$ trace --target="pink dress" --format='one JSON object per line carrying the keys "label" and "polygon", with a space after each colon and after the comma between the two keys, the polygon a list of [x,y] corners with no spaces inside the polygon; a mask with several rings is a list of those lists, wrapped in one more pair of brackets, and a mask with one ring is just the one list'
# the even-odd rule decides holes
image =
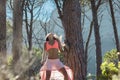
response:
{"label": "pink dress", "polygon": [[[69,80],[73,80],[73,75],[72,70],[68,67],[64,65],[63,64],[59,59],[47,59],[43,66],[42,66],[40,70],[40,74],[41,80],[46,80],[46,70],[50,70],[51,72],[50,80],[64,80],[64,78],[63,74],[59,72],[59,68],[60,69],[64,67],[66,70],[68,74],[69,78]],[[55,39],[55,43],[53,45],[49,45],[49,44],[50,43],[46,42],[46,51],[52,48],[56,48],[59,49],[58,43]]]}
{"label": "pink dress", "polygon": [[62,62],[58,59],[47,59],[45,63],[41,68],[40,70],[40,74],[41,80],[46,80],[46,70],[50,70],[51,72],[50,80],[54,80],[52,79],[57,80],[64,80],[64,78],[63,74],[59,72],[59,69],[63,67],[65,67],[66,70],[68,74],[69,78],[69,80],[73,80],[73,75],[72,70],[68,67],[62,64]]}

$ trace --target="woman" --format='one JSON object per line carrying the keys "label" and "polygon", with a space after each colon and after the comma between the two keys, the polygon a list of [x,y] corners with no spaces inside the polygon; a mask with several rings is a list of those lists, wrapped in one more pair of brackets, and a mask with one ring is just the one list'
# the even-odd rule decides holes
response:
{"label": "woman", "polygon": [[44,64],[41,69],[42,70],[46,70],[46,80],[50,80],[51,72],[53,70],[57,70],[63,74],[64,76],[64,80],[68,80],[68,76],[63,64],[61,63],[63,62],[60,62],[58,54],[60,50],[62,52],[63,51],[62,48],[61,44],[59,40],[59,39],[56,38],[54,34],[50,33],[49,33],[46,38],[46,42],[44,44],[44,51],[45,49],[44,56],[46,52],[47,58],[46,56],[46,60],[45,63],[43,59],[42,63],[44,63]]}

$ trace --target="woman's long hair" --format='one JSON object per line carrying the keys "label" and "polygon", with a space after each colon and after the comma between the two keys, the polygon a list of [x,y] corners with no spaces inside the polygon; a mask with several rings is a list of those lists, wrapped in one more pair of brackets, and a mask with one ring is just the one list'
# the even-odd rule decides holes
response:
{"label": "woman's long hair", "polygon": [[53,36],[54,41],[55,40],[59,40],[58,36],[57,35],[52,33],[48,33],[46,37],[46,41],[49,41],[48,37],[50,37],[48,36],[52,34]]}

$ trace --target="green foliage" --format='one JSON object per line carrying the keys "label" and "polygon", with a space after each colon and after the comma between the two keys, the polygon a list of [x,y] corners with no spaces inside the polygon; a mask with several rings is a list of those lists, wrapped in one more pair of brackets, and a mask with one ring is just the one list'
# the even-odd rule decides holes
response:
{"label": "green foliage", "polygon": [[118,65],[118,59],[117,50],[115,49],[112,50],[107,52],[106,53],[104,57],[103,62],[101,66],[102,74],[100,78],[100,79],[105,80],[105,79],[110,80],[112,80],[112,76],[115,75],[117,75],[119,70]]}
{"label": "green foliage", "polygon": [[102,63],[101,67],[102,71],[102,75],[103,75],[109,79],[113,78],[112,77],[112,75],[117,74],[118,74],[118,69],[113,62],[109,62],[109,63],[105,61],[105,62]]}
{"label": "green foliage", "polygon": [[80,2],[82,6],[90,6],[90,1],[88,0],[81,0]]}
{"label": "green foliage", "polygon": [[34,52],[36,57],[41,58],[42,54],[42,50],[38,48],[33,48],[33,52]]}
{"label": "green foliage", "polygon": [[6,24],[7,28],[7,40],[8,38],[11,39],[12,33],[13,32],[12,25],[9,20],[8,22],[7,20]]}
{"label": "green foliage", "polygon": [[112,49],[111,51],[106,52],[103,60],[109,62],[113,62],[114,63],[118,62],[118,58],[117,51],[116,49]]}
{"label": "green foliage", "polygon": [[112,80],[119,80],[120,78],[120,61],[118,64],[118,75],[114,75],[112,76]]}
{"label": "green foliage", "polygon": [[24,56],[33,55],[36,57],[41,58],[42,52],[43,51],[39,48],[35,47],[33,47],[31,51],[30,50],[29,52],[27,47],[23,47],[22,54],[23,52]]}
{"label": "green foliage", "polygon": [[118,62],[118,67],[120,70],[120,62]]}
{"label": "green foliage", "polygon": [[64,62],[64,57],[63,53],[59,52],[58,55],[61,61]]}
{"label": "green foliage", "polygon": [[7,65],[10,66],[12,65],[13,57],[14,56],[10,55],[7,57]]}

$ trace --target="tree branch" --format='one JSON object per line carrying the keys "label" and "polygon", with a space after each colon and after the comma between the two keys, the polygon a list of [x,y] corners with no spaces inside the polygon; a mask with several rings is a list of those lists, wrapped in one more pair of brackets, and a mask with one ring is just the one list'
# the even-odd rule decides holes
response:
{"label": "tree branch", "polygon": [[99,0],[96,6],[96,10],[98,10],[99,6],[100,8],[101,2],[103,0]]}
{"label": "tree branch", "polygon": [[55,1],[58,12],[59,15],[62,20],[62,16],[63,16],[61,9],[60,11],[60,7],[58,3],[58,0],[53,0]]}

